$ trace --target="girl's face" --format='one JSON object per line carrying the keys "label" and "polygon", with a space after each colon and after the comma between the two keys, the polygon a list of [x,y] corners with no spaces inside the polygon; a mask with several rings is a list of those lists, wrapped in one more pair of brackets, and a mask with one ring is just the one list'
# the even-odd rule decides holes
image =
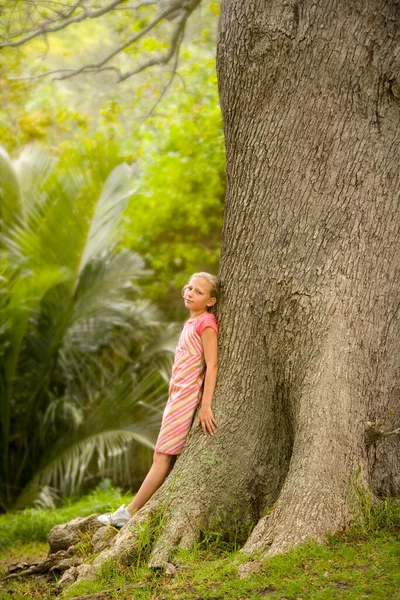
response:
{"label": "girl's face", "polygon": [[211,290],[211,283],[202,277],[192,277],[186,287],[183,295],[184,299],[185,307],[191,311],[191,314],[195,313],[198,314],[207,310],[207,308],[212,306],[216,303],[216,298],[212,298],[210,294]]}

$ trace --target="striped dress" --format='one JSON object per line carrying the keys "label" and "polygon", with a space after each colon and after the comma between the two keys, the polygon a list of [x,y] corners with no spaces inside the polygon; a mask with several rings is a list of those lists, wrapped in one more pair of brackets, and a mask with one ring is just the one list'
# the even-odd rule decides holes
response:
{"label": "striped dress", "polygon": [[164,410],[160,432],[156,443],[155,450],[163,454],[176,455],[180,454],[185,443],[192,423],[195,410],[201,398],[202,388],[205,375],[205,362],[201,335],[206,327],[212,327],[218,334],[218,328],[216,320],[213,314],[207,312],[186,321],[179,339],[175,354],[170,383],[168,400]]}

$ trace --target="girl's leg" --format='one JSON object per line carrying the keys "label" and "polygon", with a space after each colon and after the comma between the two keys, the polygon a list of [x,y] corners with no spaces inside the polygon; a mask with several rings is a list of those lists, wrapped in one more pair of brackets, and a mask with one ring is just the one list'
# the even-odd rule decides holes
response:
{"label": "girl's leg", "polygon": [[152,467],[143,482],[135,497],[126,509],[132,514],[141,508],[151,497],[164,481],[171,470],[176,459],[176,456],[154,452]]}

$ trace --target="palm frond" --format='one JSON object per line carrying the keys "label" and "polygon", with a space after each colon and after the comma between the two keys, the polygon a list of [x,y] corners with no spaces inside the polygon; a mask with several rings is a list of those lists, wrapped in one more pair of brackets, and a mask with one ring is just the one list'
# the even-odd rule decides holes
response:
{"label": "palm frond", "polygon": [[[135,441],[150,448],[154,448],[154,443],[160,420],[160,410],[166,399],[166,385],[160,381],[155,373],[149,373],[136,382],[127,374],[119,380],[114,389],[104,390],[107,395],[97,400],[97,404],[75,432],[69,432],[50,448],[32,479],[20,495],[16,505],[21,505],[22,499],[34,488],[39,490],[44,485],[50,485],[68,494],[75,493],[81,485],[89,466],[95,458],[97,471],[103,474],[112,461],[121,463],[131,442]],[[151,411],[147,410],[147,403],[154,408],[158,406],[159,410]]]}
{"label": "palm frond", "polygon": [[[2,333],[0,346],[2,361],[2,368],[1,372],[3,392],[1,396],[1,419],[3,434],[7,430],[10,417],[10,408],[16,376],[17,367],[19,363],[22,344],[28,328],[30,318],[38,310],[38,306],[44,296],[50,288],[66,280],[70,275],[68,270],[60,268],[47,268],[36,274],[29,271],[3,273],[1,291],[1,329]],[[7,442],[7,435],[3,440]]]}
{"label": "palm frond", "polygon": [[56,177],[52,171],[53,160],[30,148],[15,164],[14,172],[20,186],[23,210],[4,227],[1,242],[5,251],[0,271],[0,307],[5,309],[5,316],[0,325],[0,353],[3,359],[0,371],[0,392],[6,391],[7,401],[2,415],[7,449],[0,446],[0,486],[9,489],[7,493],[0,492],[0,501],[4,507],[10,506],[20,490],[18,504],[30,500],[42,490],[41,502],[49,502],[51,487],[64,493],[78,491],[86,473],[114,472],[127,475],[132,445],[150,448],[155,440],[167,394],[168,380],[176,338],[172,328],[160,322],[160,314],[151,303],[142,299],[139,283],[146,273],[142,259],[128,250],[117,252],[118,236],[117,227],[128,197],[132,194],[131,170],[123,164],[111,173],[98,199],[90,195],[93,190],[88,176],[78,167],[71,166]]}
{"label": "palm frond", "polygon": [[167,325],[158,323],[149,327],[147,331],[147,339],[145,344],[141,349],[140,355],[138,358],[139,363],[144,365],[149,362],[156,368],[165,381],[169,382],[171,371],[173,358],[178,340],[180,329],[177,324],[173,323]]}
{"label": "palm frond", "polygon": [[21,209],[21,193],[17,174],[10,158],[4,148],[0,144],[0,219],[3,223],[3,226],[7,226]]}
{"label": "palm frond", "polygon": [[3,231],[1,240],[4,247],[8,249],[11,263],[30,265],[37,263],[39,258],[47,265],[52,261],[43,260],[41,238],[51,204],[46,186],[47,181],[51,173],[56,161],[37,147],[27,147],[18,159],[13,161],[13,170],[18,182],[20,196],[19,200],[20,210],[15,212],[14,219],[7,224]]}
{"label": "palm frond", "polygon": [[85,246],[82,253],[78,271],[80,275],[86,266],[100,254],[108,251],[114,247],[116,240],[116,226],[120,221],[128,199],[133,194],[131,169],[125,163],[115,168],[110,175],[107,180],[97,203],[95,209],[90,225]]}
{"label": "palm frond", "polygon": [[40,208],[46,200],[47,196],[45,189],[46,183],[56,163],[56,159],[37,146],[27,146],[23,150],[19,158],[13,161],[19,185],[21,197],[22,212],[25,218],[30,219]]}
{"label": "palm frond", "polygon": [[70,323],[71,331],[81,327],[83,323],[87,323],[87,328],[97,326],[96,336],[101,335],[101,330],[106,332],[115,327],[129,328],[130,314],[135,311],[136,299],[130,299],[129,295],[134,287],[133,281],[143,278],[144,268],[144,262],[138,255],[124,249],[116,255],[109,257],[105,256],[88,264],[81,274],[74,296],[74,303]]}

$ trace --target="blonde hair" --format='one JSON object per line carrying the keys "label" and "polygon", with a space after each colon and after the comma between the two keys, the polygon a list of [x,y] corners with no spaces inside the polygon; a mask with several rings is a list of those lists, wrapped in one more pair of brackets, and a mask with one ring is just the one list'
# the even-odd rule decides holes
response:
{"label": "blonde hair", "polygon": [[215,306],[218,301],[219,293],[219,281],[218,277],[212,274],[205,272],[198,272],[193,274],[192,274],[187,283],[182,289],[182,297],[184,294],[185,290],[192,278],[197,277],[204,279],[210,283],[210,297],[215,298],[217,302],[212,306],[207,308],[207,312],[214,313]]}

